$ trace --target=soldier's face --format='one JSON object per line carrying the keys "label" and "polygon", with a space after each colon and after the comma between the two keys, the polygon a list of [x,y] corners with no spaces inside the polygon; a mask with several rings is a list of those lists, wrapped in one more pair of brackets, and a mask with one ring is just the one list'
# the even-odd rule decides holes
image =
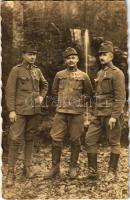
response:
{"label": "soldier's face", "polygon": [[76,55],[71,55],[66,58],[65,59],[65,63],[68,67],[72,68],[76,66],[79,60],[78,56]]}
{"label": "soldier's face", "polygon": [[102,65],[107,64],[111,62],[113,58],[113,53],[111,52],[102,52],[101,54],[100,52],[99,59]]}
{"label": "soldier's face", "polygon": [[27,52],[23,54],[23,59],[30,64],[34,64],[36,60],[36,53]]}

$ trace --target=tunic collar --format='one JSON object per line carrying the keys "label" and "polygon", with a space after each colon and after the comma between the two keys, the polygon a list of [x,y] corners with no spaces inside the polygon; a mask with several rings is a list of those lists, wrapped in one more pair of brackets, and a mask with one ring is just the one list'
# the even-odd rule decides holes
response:
{"label": "tunic collar", "polygon": [[30,64],[24,61],[22,63],[25,68],[27,69],[31,69],[36,66],[34,64]]}
{"label": "tunic collar", "polygon": [[67,71],[72,72],[76,72],[78,69],[76,65],[72,70],[68,67],[67,66]]}
{"label": "tunic collar", "polygon": [[110,63],[108,64],[110,65],[106,65],[105,68],[101,69],[104,71],[106,71],[110,68],[114,69],[115,67],[112,62]]}

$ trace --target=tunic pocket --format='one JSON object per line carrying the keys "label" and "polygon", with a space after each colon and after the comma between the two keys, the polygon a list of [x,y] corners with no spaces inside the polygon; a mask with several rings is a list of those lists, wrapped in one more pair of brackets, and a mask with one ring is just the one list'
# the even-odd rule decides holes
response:
{"label": "tunic pocket", "polygon": [[66,87],[66,83],[67,79],[66,77],[60,77],[59,84],[59,90],[61,90],[65,88]]}
{"label": "tunic pocket", "polygon": [[77,90],[82,90],[83,88],[82,80],[76,80],[74,85],[74,89]]}
{"label": "tunic pocket", "polygon": [[30,86],[30,78],[25,76],[20,76],[18,79],[18,89],[24,90],[28,90],[31,89]]}
{"label": "tunic pocket", "polygon": [[82,90],[83,88],[83,82],[84,78],[82,77],[78,77],[74,79],[74,89],[77,90]]}
{"label": "tunic pocket", "polygon": [[103,78],[103,79],[101,83],[101,87],[103,95],[104,94],[111,93],[112,91],[112,79],[110,77],[107,77]]}
{"label": "tunic pocket", "polygon": [[36,91],[39,91],[40,84],[39,79],[37,76],[34,80],[34,86]]}
{"label": "tunic pocket", "polygon": [[29,78],[27,77],[19,77],[19,78],[21,85],[23,85],[27,84],[27,83],[29,80]]}

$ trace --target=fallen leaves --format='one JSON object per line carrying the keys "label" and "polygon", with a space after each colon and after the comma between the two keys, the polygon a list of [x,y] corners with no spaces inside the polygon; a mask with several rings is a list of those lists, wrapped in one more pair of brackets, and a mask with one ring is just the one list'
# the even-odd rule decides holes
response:
{"label": "fallen leaves", "polygon": [[[16,176],[15,185],[11,188],[6,188],[4,184],[3,191],[3,197],[6,199],[31,199],[40,200],[48,199],[52,200],[63,199],[127,199],[128,197],[128,149],[124,148],[121,149],[121,154],[119,164],[118,173],[118,177],[116,182],[110,182],[108,183],[106,178],[107,174],[109,157],[110,149],[109,147],[104,148],[99,146],[98,161],[99,181],[91,181],[87,179],[87,154],[84,148],[82,146],[79,158],[78,165],[79,174],[78,179],[70,180],[68,175],[70,158],[70,148],[66,147],[65,146],[62,152],[61,163],[61,178],[54,180],[43,180],[43,177],[46,172],[48,172],[51,167],[51,147],[50,145],[46,147],[41,145],[38,153],[34,150],[33,155],[33,159],[32,170],[34,175],[32,179],[27,179],[21,180],[23,161],[21,153],[17,162],[16,169]],[[5,179],[7,168],[6,164],[3,168],[3,182],[5,182]]]}

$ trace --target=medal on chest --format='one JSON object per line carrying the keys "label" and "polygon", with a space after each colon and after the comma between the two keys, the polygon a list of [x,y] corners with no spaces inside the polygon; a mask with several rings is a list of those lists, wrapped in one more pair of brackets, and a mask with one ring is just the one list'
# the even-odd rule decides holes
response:
{"label": "medal on chest", "polygon": [[31,70],[31,74],[34,79],[37,77],[37,71],[35,70]]}
{"label": "medal on chest", "polygon": [[75,72],[72,72],[71,77],[73,80],[76,80],[80,78],[80,77],[79,73]]}

